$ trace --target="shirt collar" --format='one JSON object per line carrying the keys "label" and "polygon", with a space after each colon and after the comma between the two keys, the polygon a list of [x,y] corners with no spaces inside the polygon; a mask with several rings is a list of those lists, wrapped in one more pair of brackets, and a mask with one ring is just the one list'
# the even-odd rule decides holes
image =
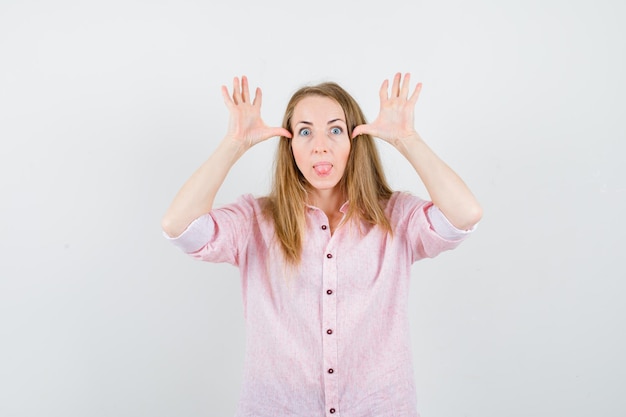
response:
{"label": "shirt collar", "polygon": [[[349,206],[349,201],[347,201],[343,203],[339,209],[339,213],[340,212],[344,214],[347,213]],[[320,210],[317,206],[309,205],[311,204],[306,204],[306,207],[310,209]]]}

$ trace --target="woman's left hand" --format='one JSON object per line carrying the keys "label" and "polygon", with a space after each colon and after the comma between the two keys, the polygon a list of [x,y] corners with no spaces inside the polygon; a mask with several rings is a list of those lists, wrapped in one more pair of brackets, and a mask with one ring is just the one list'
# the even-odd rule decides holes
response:
{"label": "woman's left hand", "polygon": [[406,73],[402,81],[402,73],[396,73],[391,88],[391,95],[389,95],[389,80],[385,80],[382,85],[379,92],[380,100],[380,112],[377,118],[372,122],[355,127],[352,133],[353,138],[361,134],[369,134],[384,140],[397,147],[404,139],[417,135],[414,125],[414,109],[421,90],[422,84],[418,83],[410,97],[409,96],[410,73]]}

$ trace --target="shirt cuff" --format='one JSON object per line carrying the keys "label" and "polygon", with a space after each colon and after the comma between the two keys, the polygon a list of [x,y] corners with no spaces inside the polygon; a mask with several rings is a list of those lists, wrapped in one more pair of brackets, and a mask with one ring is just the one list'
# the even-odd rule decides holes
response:
{"label": "shirt cuff", "polygon": [[164,237],[168,240],[175,246],[179,248],[186,253],[192,253],[197,251],[206,245],[211,239],[214,233],[214,221],[208,213],[194,220],[178,237],[171,237],[164,232],[163,233]]}
{"label": "shirt cuff", "polygon": [[462,230],[457,228],[453,225],[449,221],[437,206],[431,205],[427,210],[427,216],[433,230],[441,237],[448,240],[457,240],[465,238],[475,230],[477,226],[477,224],[468,230]]}

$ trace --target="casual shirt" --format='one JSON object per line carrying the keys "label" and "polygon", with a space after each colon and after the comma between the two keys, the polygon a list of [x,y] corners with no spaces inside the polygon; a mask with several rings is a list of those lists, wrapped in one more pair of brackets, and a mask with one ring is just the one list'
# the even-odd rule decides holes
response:
{"label": "casual shirt", "polygon": [[[246,194],[233,204],[216,209],[194,221],[182,235],[170,240],[193,258],[213,262],[227,262],[240,268],[246,335],[243,383],[236,417],[339,417],[418,417],[413,371],[408,308],[408,300],[411,264],[425,257],[434,257],[443,251],[455,248],[469,233],[455,229],[432,203],[406,193],[395,192],[386,204],[385,211],[393,230],[392,234],[364,222],[352,221],[342,225],[331,234],[328,218],[322,210],[312,206],[306,206],[306,231],[303,239],[302,260],[296,268],[286,264],[274,235],[273,221],[262,214],[262,200]],[[345,215],[349,202],[339,209]]]}

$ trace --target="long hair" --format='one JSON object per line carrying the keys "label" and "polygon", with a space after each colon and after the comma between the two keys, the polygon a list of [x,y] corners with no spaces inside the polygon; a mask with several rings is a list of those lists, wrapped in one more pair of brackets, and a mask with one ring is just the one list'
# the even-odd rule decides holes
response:
{"label": "long hair", "polygon": [[[291,139],[280,136],[275,162],[275,170],[271,192],[266,201],[265,214],[273,220],[278,241],[284,257],[287,263],[295,266],[300,262],[306,223],[305,213],[308,183],[297,167],[291,147]],[[370,224],[379,226],[391,234],[391,226],[384,212],[383,203],[389,199],[392,193],[385,177],[380,158],[374,139],[369,134],[362,134],[352,139],[346,168],[343,176],[338,185],[349,201],[349,207],[345,217],[344,224],[354,219],[359,219]],[[341,106],[345,114],[349,138],[356,126],[366,123],[362,110],[351,95],[334,82],[327,82],[312,86],[305,86],[296,91],[288,103],[281,126],[293,133],[291,123],[295,107],[303,98],[313,95],[331,98]]]}

